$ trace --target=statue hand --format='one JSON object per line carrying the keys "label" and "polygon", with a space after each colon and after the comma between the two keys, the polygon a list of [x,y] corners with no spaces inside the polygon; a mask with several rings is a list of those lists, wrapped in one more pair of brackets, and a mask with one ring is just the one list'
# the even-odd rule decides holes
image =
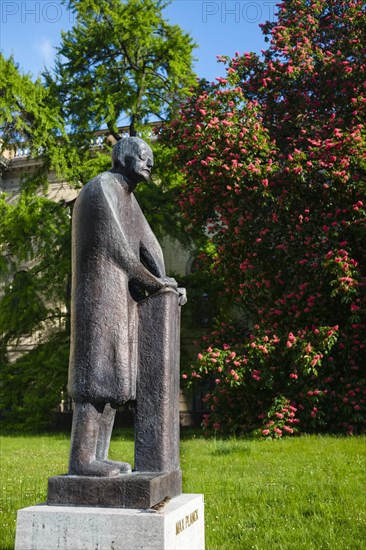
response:
{"label": "statue hand", "polygon": [[170,287],[176,289],[178,285],[175,279],[170,277],[164,277],[160,279],[163,285],[163,287]]}
{"label": "statue hand", "polygon": [[187,297],[186,290],[187,289],[179,287],[181,288],[177,288],[179,296],[179,302],[178,302],[181,307],[187,303]]}
{"label": "statue hand", "polygon": [[163,283],[163,288],[168,287],[173,288],[177,290],[179,296],[179,300],[178,302],[180,306],[185,305],[187,302],[186,288],[178,288],[178,285],[175,279],[170,277],[164,277],[159,280]]}

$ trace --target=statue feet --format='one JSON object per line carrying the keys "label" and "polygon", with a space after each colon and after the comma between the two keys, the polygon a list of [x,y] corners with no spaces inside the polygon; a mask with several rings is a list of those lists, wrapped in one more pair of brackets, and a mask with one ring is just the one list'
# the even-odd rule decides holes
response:
{"label": "statue feet", "polygon": [[69,471],[69,475],[91,476],[94,477],[118,477],[121,473],[121,469],[115,465],[120,463],[109,463],[109,461],[100,461],[96,460],[89,463],[74,463],[70,466]]}
{"label": "statue feet", "polygon": [[116,468],[119,468],[120,472],[120,473],[124,474],[131,473],[132,471],[131,465],[129,463],[125,462],[116,461],[110,460],[104,460],[103,463],[112,466]]}

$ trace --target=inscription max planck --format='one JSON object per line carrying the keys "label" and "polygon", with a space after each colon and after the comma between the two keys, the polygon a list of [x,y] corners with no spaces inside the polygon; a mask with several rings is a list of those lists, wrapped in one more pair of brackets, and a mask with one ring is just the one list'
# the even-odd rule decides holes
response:
{"label": "inscription max planck", "polygon": [[199,509],[195,509],[194,511],[182,518],[176,522],[176,535],[178,535],[183,531],[189,527],[199,519],[198,510]]}

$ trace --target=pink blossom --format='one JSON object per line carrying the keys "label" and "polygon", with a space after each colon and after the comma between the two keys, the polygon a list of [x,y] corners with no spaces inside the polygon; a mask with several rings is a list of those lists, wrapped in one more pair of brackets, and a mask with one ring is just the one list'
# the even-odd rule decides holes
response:
{"label": "pink blossom", "polygon": [[339,281],[342,282],[351,283],[349,284],[354,283],[354,280],[350,277],[343,277],[339,278]]}

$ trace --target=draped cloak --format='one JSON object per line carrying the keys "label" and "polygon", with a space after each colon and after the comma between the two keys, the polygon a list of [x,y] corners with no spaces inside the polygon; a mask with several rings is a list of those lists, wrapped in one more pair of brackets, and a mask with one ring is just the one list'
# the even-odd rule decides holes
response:
{"label": "draped cloak", "polygon": [[165,276],[164,260],[161,248],[138,204],[122,175],[111,171],[103,173],[91,180],[81,191],[74,206],[72,229],[72,280],[71,303],[71,337],[68,390],[77,402],[111,403],[114,407],[135,398],[138,354],[138,317],[137,302],[131,291],[136,286],[151,293],[158,290],[163,285],[157,279]]}

